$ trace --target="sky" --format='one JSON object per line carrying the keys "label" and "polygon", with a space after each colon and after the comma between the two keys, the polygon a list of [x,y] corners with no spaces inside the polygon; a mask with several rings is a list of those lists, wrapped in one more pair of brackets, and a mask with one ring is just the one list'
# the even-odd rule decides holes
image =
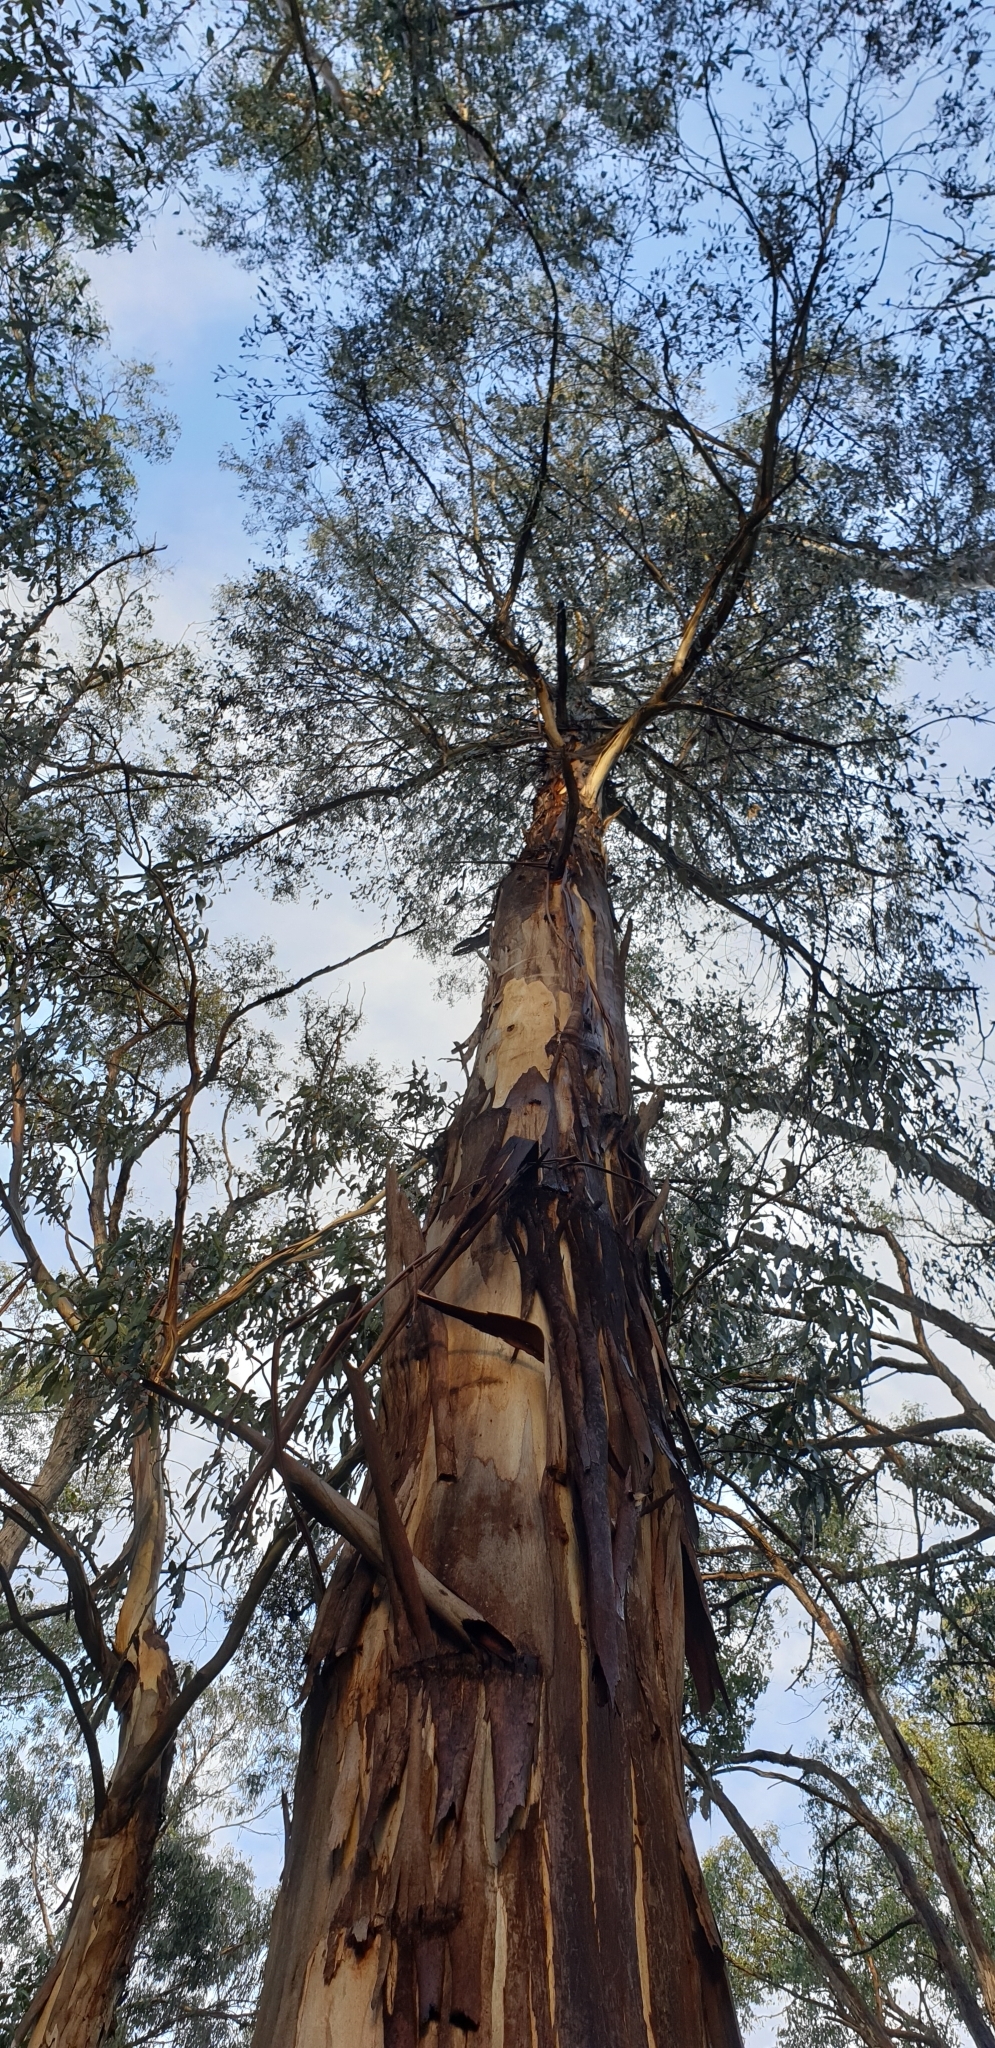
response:
{"label": "sky", "polygon": [[[209,630],[215,593],[224,580],[242,575],[262,548],[246,530],[238,480],[224,465],[224,450],[238,443],[240,422],[230,370],[237,364],[240,336],[255,312],[255,281],[229,257],[197,245],[183,211],[165,212],[132,251],[120,249],[90,257],[90,274],[119,358],[155,365],[164,404],[178,421],[179,435],[167,464],[138,463],[138,533],[159,546],[162,580],[156,608],[163,636],[196,644]],[[476,1018],[477,1000],[472,991],[454,1005],[436,994],[437,970],[401,940],[387,952],[360,963],[324,984],[327,993],[363,1006],[358,1051],[407,1072],[413,1060],[449,1073],[454,1040],[467,1038]],[[245,879],[211,910],[214,937],[270,935],[277,942],[278,980],[291,980],[319,965],[351,956],[380,937],[385,929],[375,912],[354,902],[344,884],[333,885],[327,899],[271,904]]]}

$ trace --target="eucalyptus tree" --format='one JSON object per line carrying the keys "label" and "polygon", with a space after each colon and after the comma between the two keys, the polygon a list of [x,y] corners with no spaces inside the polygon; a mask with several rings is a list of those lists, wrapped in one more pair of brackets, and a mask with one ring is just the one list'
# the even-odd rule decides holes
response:
{"label": "eucalyptus tree", "polygon": [[[759,1417],[785,1444],[777,1481],[790,1491],[809,1414],[823,1421],[844,1384],[862,1410],[874,1380],[837,1322],[890,1283],[851,1259],[836,1301],[815,1313],[803,1257],[728,1241],[729,1209],[753,1236],[789,1131],[848,1145],[842,1195],[867,1194],[866,1159],[989,1204],[987,1135],[959,1116],[941,1067],[959,1057],[974,975],[963,911],[985,886],[963,819],[937,826],[939,795],[892,671],[914,637],[987,640],[992,417],[987,322],[966,327],[920,259],[963,133],[949,111],[973,89],[972,17],[897,8],[883,27],[856,10],[466,9],[365,13],[318,7],[233,14],[199,106],[216,94],[228,180],[206,202],[209,231],[271,273],[245,400],[259,440],[245,471],[278,557],[225,603],[227,670],[203,717],[252,774],[253,801],[229,849],[255,847],[291,882],[335,823],[361,886],[425,921],[431,946],[489,950],[489,977],[467,1085],[424,1217],[390,1193],[386,1276],[408,1294],[368,1354],[382,1369],[379,1421],[357,1369],[348,1374],[380,1535],[339,1568],[318,1617],[288,1866],[278,1904],[256,2038],[303,2041],[324,2030],[393,2045],[433,2028],[498,2040],[735,2040],[721,1948],[687,1827],[680,1743],[684,1649],[704,1701],[717,1683],[687,1472],[699,1454],[664,1339],[670,1324],[697,1421],[724,1402],[699,1493],[716,1510],[755,1454],[756,1413],[735,1383],[739,1324],[784,1305],[815,1329],[810,1383],[772,1372]],[[685,1096],[701,1110],[696,1196],[674,1214],[646,1171],[646,1138],[676,1149]],[[958,1924],[972,1995],[989,2002],[989,1933]],[[647,1102],[637,1114],[624,987],[627,955]],[[934,1838],[956,1919],[965,1885],[943,1829]],[[696,1353],[693,1317],[711,1276],[716,1311]],[[734,1123],[759,1196],[728,1169]],[[245,1483],[260,1488],[282,1449],[279,1431]],[[828,1450],[800,1483],[808,1505],[833,1465]],[[306,1380],[283,1428],[303,1420]],[[704,958],[715,991],[692,992]]]}
{"label": "eucalyptus tree", "polygon": [[76,572],[85,575],[133,544],[130,460],[135,451],[161,454],[168,424],[149,402],[149,367],[113,365],[101,346],[106,337],[79,261],[84,252],[130,242],[169,168],[170,153],[145,82],[137,32],[145,19],[144,41],[151,36],[148,7],[49,4],[49,0],[8,0],[0,12],[0,486],[3,498],[0,553],[5,573],[44,593],[47,604],[68,598]]}
{"label": "eucalyptus tree", "polygon": [[[670,1177],[676,1355],[707,1472],[698,1495],[707,1530],[703,1569],[730,1653],[763,1641],[770,1611],[795,1617],[796,1683],[830,1728],[798,1757],[739,1723],[701,1733],[691,1783],[727,1817],[776,1904],[750,1957],[741,1948],[746,1897],[729,1853],[712,1865],[720,1908],[731,1916],[733,1948],[753,1974],[736,1984],[784,2000],[789,2034],[829,2004],[860,2038],[991,2037],[993,1927],[984,1845],[990,1820],[992,1447],[990,1270],[992,1168],[984,1073],[938,1029],[934,1003],[914,981],[865,1004],[827,1004],[822,1018],[782,1012],[781,1029],[761,1031],[743,1007],[719,1032],[714,995],[699,1006],[646,987],[644,1051],[664,1081],[648,1088],[643,1109]],[[799,1883],[797,1836],[789,1866],[738,1811],[730,1767],[797,1784],[813,1816],[811,1866]],[[789,1923],[777,1963],[766,1940],[781,1911]],[[954,843],[953,804],[937,833]]]}
{"label": "eucalyptus tree", "polygon": [[[166,1788],[178,1730],[242,1635],[270,1571],[301,1534],[277,1529],[261,1575],[255,1534],[229,1562],[228,1643],[205,1670],[175,1668],[166,1643],[191,1562],[196,1572],[209,1527],[189,1538],[171,1487],[169,1430],[148,1380],[167,1363],[186,1290],[199,1276],[233,1345],[266,1282],[271,1315],[285,1282],[307,1296],[317,1274],[362,1271],[346,1229],[328,1254],[316,1211],[353,1141],[376,1152],[378,1077],[342,1064],[351,1017],[312,1003],[297,1075],[280,1070],[275,1041],[250,1030],[265,995],[266,949],[235,950],[210,965],[202,912],[218,865],[201,859],[220,782],[185,743],[180,710],[191,662],[151,638],[145,548],[135,530],[134,457],[164,455],[171,435],[147,366],[115,364],[81,267],[87,247],[130,239],[148,200],[155,121],[133,82],[140,67],[128,10],[8,8],[3,15],[0,208],[0,467],[2,474],[0,649],[0,925],[4,957],[1,1217],[5,1236],[0,1584],[3,1594],[5,1760],[30,1758],[32,1716],[47,1733],[47,1770],[56,1773],[68,1716],[90,1792],[56,1814],[57,1900],[39,1878],[31,1813],[52,1787],[28,1787],[19,1805],[16,1769],[4,1834],[5,1898],[26,1873],[33,1898],[7,1918],[5,2019],[23,2037],[94,2042],[108,2036],[135,1946],[146,2027],[163,2006],[162,1953],[178,1923],[168,1898],[196,1878],[208,1907],[212,1869],[189,1832],[177,1836]],[[192,2035],[203,2025],[212,1945],[185,1958]],[[173,1144],[178,1184],[171,1226],[147,1194]],[[241,1160],[230,1122],[258,1111],[270,1124]],[[198,1214],[197,1178],[214,1172],[220,1211]],[[220,1096],[221,1135],[196,1129],[199,1104]],[[286,1268],[278,1255],[296,1241],[307,1236],[312,1265]],[[308,1157],[302,1165],[295,1117],[307,1119]],[[119,1726],[117,1759],[108,1753],[108,1721]],[[295,1341],[306,1346],[313,1324],[305,1312]],[[285,1114],[270,1090],[287,1082]],[[266,1209],[278,1189],[284,1214]]]}
{"label": "eucalyptus tree", "polygon": [[[840,2038],[841,2028],[863,2040],[955,2040],[978,2036],[980,2017],[948,1947],[940,1968],[946,1937],[929,1870],[920,1865],[920,1845],[892,1785],[883,1780],[879,1761],[845,1746],[836,1730],[832,1763],[823,1755],[790,1755],[757,1751],[733,1773],[722,1773],[720,1797],[741,1839],[729,1838],[705,1858],[709,1881],[724,1928],[738,1999],[744,2012],[778,2012],[780,2039],[793,2042],[815,2031],[819,2038]],[[979,1900],[986,1904],[990,1810],[985,1744],[964,1745],[947,1730],[918,1721],[914,1728],[940,1784],[945,1813],[973,1835],[978,1858]],[[800,1856],[796,1845],[788,1867],[778,1827],[749,1828],[734,1802],[743,1771],[755,1772],[766,1788],[803,1782],[811,1821],[811,1858]],[[773,1893],[768,1891],[758,1867],[770,1868]],[[835,1986],[826,1965],[831,1957],[838,1973]]]}
{"label": "eucalyptus tree", "polygon": [[[141,570],[146,554],[133,529],[134,456],[162,456],[168,447],[173,423],[157,402],[149,365],[118,365],[109,355],[106,330],[78,263],[80,249],[125,239],[137,218],[136,136],[123,140],[112,89],[135,69],[127,10],[72,12],[13,4],[3,11],[0,116],[0,293],[4,302],[0,359],[0,467],[3,477],[0,631],[5,911],[18,901],[18,878],[47,845],[31,803],[43,792],[51,803],[106,767],[112,726],[101,715],[108,697],[129,695],[117,642],[122,618],[140,600],[125,579]],[[78,1385],[62,1409],[38,1479],[41,1506],[51,1508],[78,1464],[88,1440],[93,1404]],[[12,943],[5,944],[5,1012],[17,1037],[24,998]],[[19,1072],[15,1042],[12,1046],[10,1142],[19,1145]],[[0,1541],[4,1565],[9,1570],[23,1546],[16,1527],[5,1525]],[[74,664],[66,648],[81,637],[85,656]],[[43,982],[32,990],[35,1002],[50,995]],[[17,1172],[10,1187],[18,1207]]]}
{"label": "eucalyptus tree", "polygon": [[[186,664],[151,641],[141,580],[147,553],[134,529],[134,456],[164,454],[172,428],[155,403],[148,367],[114,364],[79,261],[87,248],[131,239],[147,201],[163,136],[141,87],[135,15],[128,10],[9,5],[0,19],[0,468],[2,475],[0,650],[4,1094],[2,1202],[6,1249],[3,1361],[3,1521],[0,1537],[8,1736],[23,1741],[30,1704],[49,1711],[49,1769],[62,1746],[50,1688],[61,1691],[92,1780],[87,1826],[62,1842],[60,1911],[45,1921],[41,2033],[89,2041],[105,2037],[142,1921],[175,1727],[156,1740],[163,1717],[186,1709],[161,1631],[164,1568],[175,1598],[183,1576],[166,1520],[167,1496],[157,1405],[139,1376],[162,1357],[162,1301],[187,1284],[190,1232],[184,1213],[189,1111],[202,1075],[175,1090],[175,1055],[184,1038],[194,1061],[205,1013],[219,1025],[223,975],[203,990],[198,861],[210,789],[168,727]],[[183,1134],[172,1282],[156,1268],[168,1238],[130,1217],[135,1177],[180,1124]],[[230,1103],[258,1098],[238,1012],[220,1045]],[[216,1278],[227,1257],[260,1252],[233,1184],[235,1226],[218,1224],[207,1258]],[[33,2027],[34,1956],[9,1954],[14,2019]],[[259,955],[229,964],[229,1012],[246,999]],[[114,1709],[122,1731],[117,1763],[110,1769],[100,1729]],[[152,1742],[148,1768],[124,1786],[136,1747]],[[110,1476],[131,1464],[130,1507]],[[115,1649],[105,1635],[111,1611],[120,1625]],[[173,1002],[189,969],[185,1013]],[[63,1570],[70,1604],[51,1579]],[[345,1025],[328,1025],[333,1048]]]}
{"label": "eucalyptus tree", "polygon": [[[149,402],[149,374],[115,367],[82,280],[46,225],[2,245],[8,299],[0,443],[6,475],[0,662],[4,1114],[0,1195],[5,1241],[1,1568],[7,1653],[62,1690],[93,1779],[79,1870],[61,1870],[68,1921],[53,1920],[43,1985],[19,2022],[32,2038],[93,2041],[106,2037],[141,1926],[176,1730],[238,1643],[270,1573],[301,1536],[296,1522],[267,1531],[261,1573],[255,1535],[228,1559],[229,1571],[252,1559],[229,1603],[227,1641],[202,1670],[178,1676],[166,1643],[166,1610],[182,1598],[185,1553],[211,1542],[207,1525],[195,1541],[171,1508],[170,1464],[157,1387],[208,1328],[245,1347],[261,1289],[272,1317],[285,1283],[303,1294],[285,1347],[309,1345],[314,1279],[364,1269],[348,1225],[326,1256],[325,1203],[351,1157],[370,1197],[369,1161],[384,1162],[377,1074],[348,1065],[349,1014],[311,1002],[297,1068],[282,1068],[275,1041],[252,1026],[280,997],[264,946],[212,954],[203,915],[220,870],[206,852],[224,783],[182,730],[191,657],[159,646],[150,633],[144,549],[133,533],[134,451],[163,452],[170,428]],[[150,1193],[171,1149],[176,1179],[165,1215]],[[240,1158],[231,1120],[259,1115],[262,1127]],[[25,1711],[20,1683],[4,1702],[15,1741]],[[214,1175],[215,1214],[203,1216],[197,1182]],[[196,1123],[208,1101],[222,1119],[220,1134]],[[108,1759],[105,1724],[119,1719],[118,1757]],[[200,1314],[185,1313],[191,1284],[201,1286]],[[97,1485],[92,1511],[81,1470]],[[108,1475],[130,1473],[123,1495]]]}
{"label": "eucalyptus tree", "polygon": [[[218,1826],[255,1823],[270,1794],[274,1728],[265,1697],[241,1669],[238,1684],[227,1682],[209,1692],[182,1727],[173,1762],[137,1952],[124,1999],[117,2009],[113,2038],[123,2044],[173,2041],[197,2048],[206,2040],[237,2048],[253,2006],[268,1920],[268,1903],[244,1858],[218,1846]],[[75,1869],[92,1791],[73,1716],[59,1712],[59,1678],[51,1672],[52,1692],[45,1697],[27,1644],[19,1668],[8,1637],[4,1662],[5,1694],[24,1683],[17,1727],[0,1754],[0,1835],[4,1858],[0,2038],[7,2043],[58,1943],[66,1889]]]}
{"label": "eucalyptus tree", "polygon": [[[725,1930],[745,1974],[747,2002],[780,2002],[789,2035],[815,2010],[836,2009],[836,2021],[865,2040],[991,2039],[991,1833],[990,1562],[978,1550],[992,1532],[990,1446],[958,1428],[958,1418],[906,1414],[888,1425],[867,1418],[836,1437],[849,1468],[848,1500],[816,1533],[773,1511],[761,1478],[720,1503],[705,1571],[724,1603],[754,1627],[781,1588],[811,1629],[807,1665],[823,1665],[811,1705],[823,1708],[823,1729],[796,1749],[728,1730],[687,1747],[692,1778],[734,1831],[711,1857],[710,1878]],[[736,1798],[745,1773],[796,1793],[810,1824],[805,1854],[795,1827],[790,1861],[770,1830],[751,1826]],[[905,1488],[915,1510],[914,1535],[893,1512]],[[746,1914],[766,1887],[771,1897],[758,1907],[754,1941],[745,1938]],[[827,1463],[834,1444],[823,1429],[820,1457]]]}
{"label": "eucalyptus tree", "polygon": [[0,235],[4,240],[34,231],[54,241],[99,248],[127,239],[137,225],[147,193],[156,184],[165,137],[144,72],[151,31],[160,26],[154,11],[119,0],[106,7],[87,0],[6,0],[0,16]]}

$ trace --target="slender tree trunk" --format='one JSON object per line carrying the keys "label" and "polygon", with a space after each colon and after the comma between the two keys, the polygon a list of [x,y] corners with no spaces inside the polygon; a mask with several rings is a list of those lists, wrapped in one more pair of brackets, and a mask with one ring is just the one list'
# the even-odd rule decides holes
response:
{"label": "slender tree trunk", "polygon": [[170,1752],[136,1784],[131,1762],[155,1735],[176,1695],[176,1679],[166,1644],[155,1625],[154,1608],[163,1558],[165,1508],[157,1423],[154,1414],[133,1445],[131,1472],[134,1519],[134,1551],[108,1669],[121,1722],[117,1759],[85,1842],[80,1871],[62,1944],[13,2038],[28,2048],[98,2048],[113,2035],[116,2011],[141,1931],[169,1769]]}
{"label": "slender tree trunk", "polygon": [[112,2037],[117,2006],[132,1962],[145,1911],[151,1865],[160,1824],[163,1784],[158,1770],[147,1779],[140,1796],[123,1819],[106,1811],[92,1826],[86,1842],[69,1924],[60,1951],[29,2011],[27,2030],[14,2037],[34,2048],[97,2048]]}
{"label": "slender tree trunk", "polygon": [[[422,1303],[384,1363],[380,1418],[396,1497],[415,1553],[512,1641],[514,1661],[472,1655],[439,1639],[433,1657],[421,1657],[368,1566],[350,1561],[332,1582],[318,1621],[290,1838],[255,2037],[256,2048],[411,2048],[474,2040],[483,2048],[730,2048],[739,2040],[719,1943],[687,1821],[679,1735],[686,1647],[699,1690],[708,1690],[714,1651],[694,1554],[690,1504],[675,1445],[682,1410],[650,1308],[648,1256],[637,1233],[652,1204],[635,1136],[620,964],[596,816],[582,813],[562,884],[550,872],[562,828],[563,785],[542,793],[525,850],[499,891],[476,1069],[451,1131],[426,1237],[436,1247],[509,1158],[527,1158],[500,1210],[439,1282],[436,1298],[473,1314],[527,1317],[544,1336],[544,1360]],[[396,1193],[388,1217],[388,1264],[395,1273],[423,1248],[418,1224]]]}
{"label": "slender tree trunk", "polygon": [[[93,1392],[77,1384],[58,1417],[49,1449],[32,1486],[33,1496],[44,1509],[52,1510],[82,1462],[90,1443],[94,1422],[101,1403],[102,1391]],[[12,1574],[31,1538],[29,1531],[19,1522],[7,1517],[0,1525],[0,1568]]]}

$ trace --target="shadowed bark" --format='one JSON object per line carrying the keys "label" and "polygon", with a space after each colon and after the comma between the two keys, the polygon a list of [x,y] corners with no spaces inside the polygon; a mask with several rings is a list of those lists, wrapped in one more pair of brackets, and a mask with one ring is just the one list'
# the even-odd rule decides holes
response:
{"label": "shadowed bark", "polygon": [[[694,1552],[693,1512],[676,1445],[687,1429],[650,1304],[648,1255],[638,1233],[652,1206],[632,1113],[622,979],[596,812],[582,807],[564,863],[564,783],[541,792],[526,847],[499,890],[476,1068],[451,1130],[426,1229],[434,1248],[512,1157],[521,1164],[502,1207],[439,1281],[436,1307],[414,1300],[408,1325],[384,1359],[380,1418],[393,1490],[415,1554],[516,1646],[507,1662],[458,1650],[437,1634],[433,1655],[419,1656],[399,1605],[362,1559],[341,1564],[317,1619],[291,1834],[255,2037],[256,2048],[403,2048],[475,2040],[483,2048],[665,2048],[734,2048],[739,2039],[720,1947],[687,1822],[679,1735],[685,1654],[706,1700],[714,1681],[714,1650]],[[395,1276],[426,1242],[395,1182],[388,1197],[388,1267]],[[528,1318],[542,1338],[541,1359],[447,1311]]]}

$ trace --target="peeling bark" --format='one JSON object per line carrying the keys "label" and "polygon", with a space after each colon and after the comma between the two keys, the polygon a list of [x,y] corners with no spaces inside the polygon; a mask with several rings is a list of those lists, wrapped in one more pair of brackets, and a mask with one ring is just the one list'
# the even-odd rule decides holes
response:
{"label": "peeling bark", "polygon": [[[419,1303],[383,1362],[380,1421],[393,1489],[415,1555],[516,1645],[510,1666],[437,1642],[433,1656],[419,1659],[398,1635],[383,1580],[354,1557],[338,1568],[318,1621],[291,1830],[255,2038],[256,2048],[441,2048],[472,2036],[485,2048],[734,2048],[739,2039],[719,1942],[688,1826],[679,1735],[685,1651],[706,1697],[715,1677],[713,1644],[694,1552],[693,1512],[676,1444],[689,1433],[649,1302],[649,1265],[639,1230],[652,1205],[632,1113],[623,989],[596,814],[581,811],[562,882],[552,872],[562,840],[563,783],[541,793],[526,848],[501,887],[491,939],[489,982],[473,1077],[453,1125],[426,1232],[431,1250],[487,1186],[510,1139],[536,1142],[539,1161],[437,1285],[437,1298],[469,1313],[527,1318],[544,1336],[544,1359]],[[395,1184],[388,1195],[388,1267],[392,1276],[425,1248],[420,1229]]]}

